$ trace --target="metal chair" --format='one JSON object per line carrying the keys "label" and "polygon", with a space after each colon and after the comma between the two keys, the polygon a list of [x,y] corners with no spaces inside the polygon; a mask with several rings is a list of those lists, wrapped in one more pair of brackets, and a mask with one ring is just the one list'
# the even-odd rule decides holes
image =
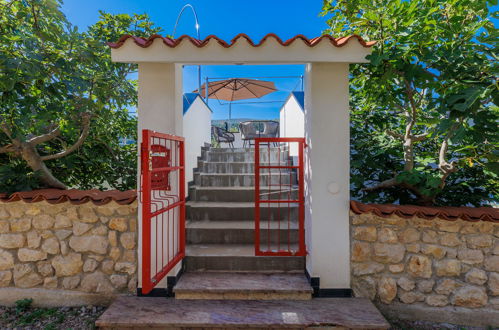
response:
{"label": "metal chair", "polygon": [[279,122],[275,121],[249,121],[241,122],[239,125],[242,141],[243,139],[243,145],[245,148],[247,141],[251,148],[251,141],[257,138],[264,137],[266,138],[279,137]]}
{"label": "metal chair", "polygon": [[234,148],[233,142],[235,141],[235,137],[234,134],[222,128],[216,126],[212,126],[212,135],[217,143],[221,146],[221,143],[226,143],[232,148]]}

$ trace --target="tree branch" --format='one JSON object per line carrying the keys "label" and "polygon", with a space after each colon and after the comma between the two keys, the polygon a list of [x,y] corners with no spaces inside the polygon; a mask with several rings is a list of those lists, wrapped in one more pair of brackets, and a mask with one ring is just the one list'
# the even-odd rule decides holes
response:
{"label": "tree branch", "polygon": [[364,189],[361,190],[369,192],[377,190],[389,188],[399,185],[396,180],[397,179],[393,178],[381,182],[378,184],[374,186],[362,188]]}
{"label": "tree branch", "polygon": [[413,141],[422,141],[426,139],[429,134],[428,132],[425,133],[417,135],[415,135],[411,138],[413,138]]}
{"label": "tree branch", "polygon": [[11,144],[7,144],[9,145],[6,145],[2,147],[0,147],[0,153],[5,153],[14,152],[14,146]]}
{"label": "tree branch", "polygon": [[75,144],[63,151],[56,154],[41,156],[41,160],[43,161],[61,158],[77,150],[83,143],[87,137],[89,133],[90,127],[90,120],[91,116],[89,113],[85,113],[82,117],[82,131],[80,136],[76,142]]}
{"label": "tree branch", "polygon": [[12,137],[12,133],[10,129],[5,122],[0,125],[0,129],[12,140],[13,139]]}
{"label": "tree branch", "polygon": [[396,139],[403,141],[404,140],[404,136],[403,135],[396,132],[389,130],[387,130],[385,131],[387,135],[391,136]]}
{"label": "tree branch", "polygon": [[61,128],[57,127],[56,128],[45,134],[32,138],[26,142],[33,146],[46,142],[47,142],[55,138],[61,134],[60,129]]}

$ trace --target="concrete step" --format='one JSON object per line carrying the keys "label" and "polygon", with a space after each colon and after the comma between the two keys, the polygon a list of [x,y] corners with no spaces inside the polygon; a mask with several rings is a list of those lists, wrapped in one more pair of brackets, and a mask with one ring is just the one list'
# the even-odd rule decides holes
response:
{"label": "concrete step", "polygon": [[[255,170],[255,164],[252,162],[210,162],[202,160],[198,160],[198,172],[203,173],[234,173],[238,174],[241,173],[254,174]],[[290,163],[285,163],[283,162],[279,163],[266,163],[261,165],[270,166],[278,166],[293,165]],[[271,173],[282,173],[286,171],[286,169],[270,169]],[[261,173],[268,173],[269,169],[261,169]]]}
{"label": "concrete step", "polygon": [[192,244],[186,246],[186,255],[184,262],[186,271],[197,271],[201,272],[210,271],[241,272],[282,272],[303,273],[305,268],[305,257],[257,256],[255,256],[254,244]]}
{"label": "concrete step", "polygon": [[[253,150],[249,151],[237,152],[220,152],[209,150],[202,158],[210,162],[241,162],[254,163],[255,159]],[[281,161],[281,163],[289,159],[288,152],[284,151],[279,152],[275,151],[268,152],[262,150],[260,154],[260,162],[269,162],[273,163]]]}
{"label": "concrete step", "polygon": [[279,273],[273,274],[251,273],[197,272],[183,273],[178,283],[174,286],[175,299],[218,299],[257,300],[310,300],[313,291],[304,274],[285,274]]}
{"label": "concrete step", "polygon": [[[243,173],[245,174],[237,173],[194,173],[194,183],[200,186],[209,187],[213,186],[220,187],[238,187],[240,186],[251,187],[255,185],[255,173]],[[273,185],[277,185],[296,184],[296,174],[292,172],[283,172],[281,173],[260,173],[260,185],[264,186]]]}
{"label": "concrete step", "polygon": [[254,300],[189,300],[157,298],[151,297],[118,296],[111,306],[100,316],[94,325],[103,329],[244,329],[248,330],[263,329],[316,329],[320,328],[327,329],[388,329],[390,325],[372,303],[367,298],[318,298],[305,301],[281,300],[274,301]]}
{"label": "concrete step", "polygon": [[[214,187],[192,186],[189,189],[190,200],[195,201],[231,202],[254,202],[255,196],[255,191],[254,187]],[[263,186],[260,190],[261,195],[259,199],[264,200],[269,199],[273,200],[280,199],[297,199],[298,195],[298,189],[292,187],[290,191],[287,187],[283,187],[281,190],[275,189],[270,190]]]}
{"label": "concrete step", "polygon": [[[238,220],[253,220],[255,217],[255,204],[251,202],[202,202],[190,201],[186,203],[186,218],[192,220],[221,220],[225,221]],[[289,204],[285,203],[278,204],[276,203],[271,203],[270,205],[266,204],[262,205],[261,210],[261,219],[270,220],[284,220],[297,221],[298,217],[298,204],[294,203]]]}
{"label": "concrete step", "polygon": [[[246,221],[188,221],[186,225],[186,240],[187,244],[253,244],[255,240],[255,234],[254,221],[248,220]],[[269,241],[274,244],[298,244],[298,224],[295,222],[277,221],[270,224],[272,225],[270,231],[266,222],[260,224],[261,231],[260,232],[261,241],[265,242]]]}

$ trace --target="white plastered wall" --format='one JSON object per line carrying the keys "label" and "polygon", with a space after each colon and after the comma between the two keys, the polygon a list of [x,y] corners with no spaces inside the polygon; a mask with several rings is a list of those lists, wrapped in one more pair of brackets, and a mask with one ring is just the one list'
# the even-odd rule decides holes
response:
{"label": "white plastered wall", "polygon": [[313,63],[306,66],[305,121],[305,136],[307,141],[305,170],[306,210],[305,218],[306,224],[306,239],[308,251],[307,262],[307,270],[312,277],[320,277],[320,288],[350,288],[349,189],[349,126],[348,83],[349,65],[345,63]]}
{"label": "white plastered wall", "polygon": [[[304,137],[304,112],[292,93],[283,106],[280,111],[280,137]],[[290,146],[290,156],[298,156],[298,147],[296,143],[292,143]]]}
{"label": "white plastered wall", "polygon": [[[169,63],[139,63],[138,85],[138,146],[140,146],[142,141],[142,129],[149,129],[164,133],[183,136],[182,115],[182,69],[180,65]],[[138,232],[139,236],[138,255],[138,287],[142,288],[142,205],[139,197],[138,210]],[[140,190],[140,158],[138,164],[138,190]],[[155,287],[162,288],[166,287],[166,278]],[[179,264],[170,274],[176,274],[180,268]],[[151,237],[155,237],[155,233],[152,233]]]}
{"label": "white plastered wall", "polygon": [[188,183],[193,180],[193,168],[197,168],[197,159],[201,154],[201,147],[205,145],[205,143],[211,143],[211,123],[212,113],[205,103],[201,99],[200,97],[196,97],[195,101],[191,105],[183,117],[183,132],[185,139],[185,166],[186,170],[185,174],[186,188],[186,192]]}

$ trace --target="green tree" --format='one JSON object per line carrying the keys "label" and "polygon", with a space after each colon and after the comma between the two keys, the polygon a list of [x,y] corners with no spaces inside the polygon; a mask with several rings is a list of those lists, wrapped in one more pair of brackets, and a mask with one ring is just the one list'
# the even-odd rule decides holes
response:
{"label": "green tree", "polygon": [[498,1],[462,0],[340,0],[336,1],[324,1],[323,14],[328,16],[329,29],[325,32],[336,35],[357,34],[369,40],[378,41],[369,57],[370,64],[352,66],[351,93],[352,123],[352,172],[353,196],[364,201],[459,205],[468,204],[478,205],[485,204],[498,197],[497,131],[498,109],[498,73],[497,50],[498,33],[490,19],[497,18],[497,13],[491,13],[489,7]]}
{"label": "green tree", "polygon": [[136,139],[136,120],[127,111],[136,105],[136,83],[131,77],[137,66],[130,64],[112,63],[107,42],[117,40],[123,33],[141,36],[157,33],[161,30],[154,26],[146,15],[113,15],[101,12],[100,20],[83,33],[70,24],[60,10],[61,2],[56,0],[0,0],[0,190],[25,189],[38,186],[52,187],[64,189],[69,185],[81,188],[111,187],[124,189],[134,187],[136,163],[136,146],[120,143],[120,138]]}

